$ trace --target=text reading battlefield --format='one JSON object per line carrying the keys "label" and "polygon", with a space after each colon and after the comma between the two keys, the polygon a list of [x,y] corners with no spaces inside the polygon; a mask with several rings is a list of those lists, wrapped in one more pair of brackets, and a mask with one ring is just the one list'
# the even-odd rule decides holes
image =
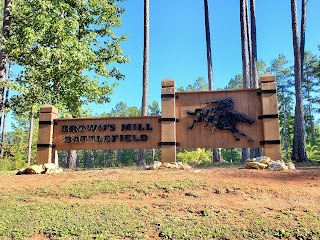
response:
{"label": "text reading battlefield", "polygon": [[[115,124],[103,124],[101,125],[80,125],[66,126],[62,126],[61,131],[64,133],[72,133],[78,135],[71,135],[65,136],[65,143],[79,143],[96,142],[100,143],[105,142],[143,142],[148,141],[148,135],[144,134],[139,135],[131,134],[110,134],[116,131],[118,126]],[[151,125],[148,123],[144,124],[121,124],[120,129],[122,132],[135,131],[151,131],[152,129]],[[105,135],[104,134],[94,135],[87,133],[96,133],[99,132],[111,132]]]}

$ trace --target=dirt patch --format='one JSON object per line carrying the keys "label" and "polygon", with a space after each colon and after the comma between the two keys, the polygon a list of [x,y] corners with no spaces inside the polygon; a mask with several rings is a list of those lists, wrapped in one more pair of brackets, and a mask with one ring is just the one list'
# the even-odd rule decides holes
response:
{"label": "dirt patch", "polygon": [[135,168],[128,168],[124,169],[112,169],[81,171],[67,171],[61,174],[49,175],[31,175],[9,176],[0,176],[0,189],[8,191],[43,188],[53,186],[65,186],[82,181],[102,181],[104,180],[113,182],[126,180],[137,184],[141,183],[161,181],[192,180],[200,181],[206,184],[187,191],[176,191],[170,192],[155,190],[147,194],[142,193],[135,196],[129,193],[113,194],[109,193],[97,195],[89,199],[76,198],[71,200],[77,202],[85,201],[99,204],[118,203],[130,205],[139,205],[141,202],[151,208],[158,208],[165,205],[169,201],[181,202],[182,204],[193,206],[200,205],[223,207],[229,207],[239,209],[255,207],[276,211],[286,208],[290,208],[300,212],[306,209],[319,209],[318,203],[320,202],[320,170],[294,170],[278,172],[266,170],[253,170],[237,168],[196,169],[186,170],[169,170],[165,169],[153,171],[146,171]]}

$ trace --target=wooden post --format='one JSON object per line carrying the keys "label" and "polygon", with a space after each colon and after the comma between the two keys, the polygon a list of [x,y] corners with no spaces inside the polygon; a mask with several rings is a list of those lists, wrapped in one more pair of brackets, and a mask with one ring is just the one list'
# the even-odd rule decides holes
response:
{"label": "wooden post", "polygon": [[176,162],[176,129],[175,106],[175,84],[173,80],[169,79],[166,79],[161,82],[162,87],[161,98],[162,105],[161,124],[161,142],[158,144],[161,145],[162,153],[162,163],[169,162]]}
{"label": "wooden post", "polygon": [[39,125],[38,139],[37,150],[37,158],[36,163],[39,164],[50,163],[54,163],[52,148],[54,147],[53,144],[53,132],[54,122],[53,120],[57,118],[58,113],[58,109],[52,105],[45,105],[40,108]]}
{"label": "wooden post", "polygon": [[262,116],[259,116],[263,123],[263,140],[260,144],[263,146],[263,150],[265,156],[269,157],[274,160],[281,160],[280,134],[278,109],[276,89],[275,76],[270,74],[263,74],[260,78],[260,83],[262,103]]}

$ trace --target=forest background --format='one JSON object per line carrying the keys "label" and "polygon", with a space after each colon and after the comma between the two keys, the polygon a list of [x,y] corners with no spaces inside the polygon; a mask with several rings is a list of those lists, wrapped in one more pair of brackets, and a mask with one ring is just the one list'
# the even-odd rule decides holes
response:
{"label": "forest background", "polygon": [[[113,10],[108,9],[108,4],[99,6],[99,1],[92,1],[88,9],[80,3],[87,1],[25,1],[13,1],[13,27],[10,41],[3,39],[3,49],[7,48],[12,65],[10,71],[7,63],[7,78],[11,80],[6,85],[12,89],[4,106],[4,113],[10,114],[6,135],[3,142],[1,167],[14,169],[25,165],[27,160],[30,119],[37,116],[40,105],[46,103],[56,103],[63,116],[127,116],[140,115],[142,84],[143,47],[144,37],[144,1],[111,1]],[[160,82],[167,77],[174,79],[179,90],[188,91],[208,89],[206,78],[207,70],[206,45],[203,1],[188,1],[184,3],[166,0],[150,2],[149,115],[160,115]],[[290,1],[256,1],[257,40],[259,73],[269,72],[276,75],[277,79],[283,158],[290,161],[292,148],[294,116],[294,83],[292,35]],[[232,1],[228,4],[217,1],[209,4],[214,82],[214,89],[234,89],[243,87],[239,1]],[[320,33],[316,27],[320,20],[320,2],[308,0],[305,49],[306,49],[303,84],[303,97],[308,159],[319,160],[319,45]],[[82,151],[78,153],[77,167],[99,167],[135,164],[138,157],[137,150],[127,151]],[[178,153],[179,160],[199,164],[212,162],[211,149],[197,149]],[[79,82],[65,82],[59,93],[65,93],[66,99],[58,98],[58,93],[46,92],[46,88],[39,86],[39,82],[54,85],[65,79],[75,77]],[[226,161],[241,161],[241,149],[224,149],[221,153]],[[49,46],[57,46],[48,59],[48,52],[36,52],[34,42],[43,43],[45,38]],[[89,91],[82,99],[73,92],[76,83]],[[147,157],[148,161],[159,159],[161,152],[149,150]],[[31,162],[35,161],[36,140],[37,132],[35,127],[31,157]],[[61,166],[67,163],[67,153],[60,152]],[[80,15],[66,23],[65,19],[72,16],[74,8]],[[48,67],[47,75],[40,71],[40,67]],[[75,59],[79,59],[77,67],[73,68]],[[98,18],[88,16],[78,17],[89,13]],[[99,46],[103,41],[108,42],[104,47]],[[84,76],[92,81],[82,82]],[[0,1],[2,6],[9,1]],[[98,29],[104,22],[106,27]],[[75,99],[67,99],[74,95]],[[109,84],[101,85],[104,81]],[[68,75],[70,71],[75,75]]]}

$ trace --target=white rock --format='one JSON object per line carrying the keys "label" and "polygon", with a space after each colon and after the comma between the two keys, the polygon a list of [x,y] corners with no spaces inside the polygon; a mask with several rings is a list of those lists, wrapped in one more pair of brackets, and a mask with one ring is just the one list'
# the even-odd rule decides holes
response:
{"label": "white rock", "polygon": [[288,168],[282,160],[279,160],[275,161],[271,161],[269,164],[269,169],[270,169],[274,171],[276,171],[287,170]]}

